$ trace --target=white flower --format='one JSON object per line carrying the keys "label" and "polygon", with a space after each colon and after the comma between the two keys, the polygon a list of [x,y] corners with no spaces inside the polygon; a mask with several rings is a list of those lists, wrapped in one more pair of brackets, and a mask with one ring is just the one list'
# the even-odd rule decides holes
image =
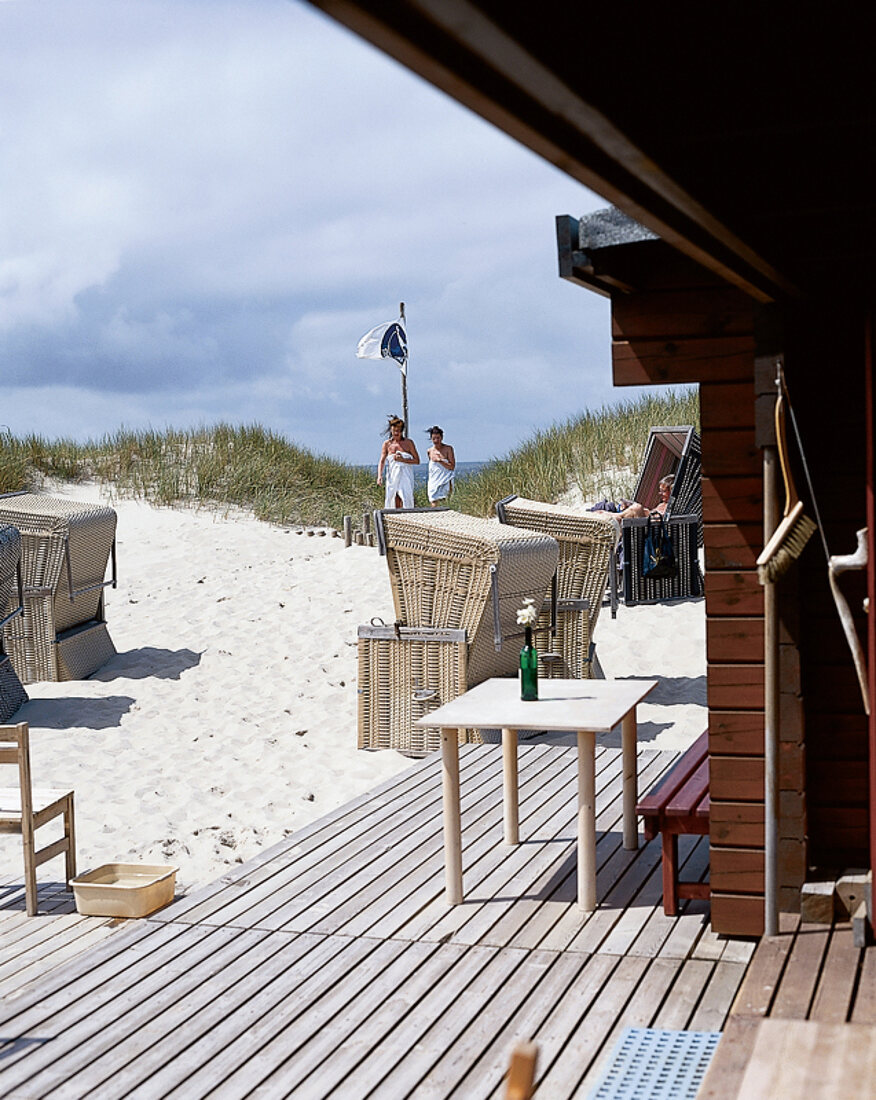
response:
{"label": "white flower", "polygon": [[535,599],[526,597],[524,600],[524,607],[517,611],[517,621],[518,625],[533,627],[537,623],[539,612],[535,605]]}

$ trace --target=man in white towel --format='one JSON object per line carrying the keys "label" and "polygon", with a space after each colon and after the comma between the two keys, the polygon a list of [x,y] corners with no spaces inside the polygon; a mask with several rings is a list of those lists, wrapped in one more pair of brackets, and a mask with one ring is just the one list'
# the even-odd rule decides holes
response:
{"label": "man in white towel", "polygon": [[383,443],[377,471],[377,484],[383,484],[385,475],[385,508],[414,508],[414,467],[421,461],[414,442],[404,436],[405,422],[397,416],[389,416],[387,427],[388,439]]}
{"label": "man in white towel", "polygon": [[455,457],[453,448],[443,442],[443,430],[436,425],[427,430],[433,444],[428,451],[429,467],[428,476],[427,493],[430,504],[433,508],[451,495],[453,487],[453,472],[455,468]]}

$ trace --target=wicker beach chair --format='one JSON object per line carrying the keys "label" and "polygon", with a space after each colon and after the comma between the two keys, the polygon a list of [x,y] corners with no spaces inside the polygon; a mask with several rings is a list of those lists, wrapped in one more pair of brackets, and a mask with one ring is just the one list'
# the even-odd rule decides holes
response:
{"label": "wicker beach chair", "polygon": [[0,723],[7,721],[29,699],[8,655],[4,650],[2,631],[5,626],[22,613],[22,593],[20,559],[21,555],[21,537],[18,529],[12,526],[0,527]]}
{"label": "wicker beach chair", "polygon": [[636,489],[634,499],[648,506],[657,500],[659,481],[668,474],[674,474],[675,478],[666,511],[679,569],[677,577],[657,580],[642,576],[642,562],[647,526],[646,519],[624,519],[622,526],[623,566],[622,573],[623,601],[628,605],[702,596],[703,584],[697,549],[703,544],[700,439],[691,426],[651,428]]}
{"label": "wicker beach chair", "polygon": [[[374,514],[380,552],[386,555],[398,627],[385,628],[382,635],[373,628],[360,627],[359,646],[359,747],[391,747],[407,752],[428,752],[439,746],[439,729],[414,730],[410,722],[492,676],[517,676],[522,635],[516,616],[526,597],[542,600],[557,566],[558,544],[552,537],[447,510],[385,510]],[[482,735],[472,730],[461,735],[463,740],[480,741]]]}
{"label": "wicker beach chair", "polygon": [[494,506],[500,522],[549,534],[558,541],[559,555],[555,584],[557,609],[554,613],[551,593],[541,613],[535,632],[535,643],[539,656],[539,675],[551,678],[587,678],[601,674],[595,652],[594,632],[609,581],[610,561],[618,536],[618,525],[614,520],[516,496],[508,496]]}
{"label": "wicker beach chair", "polygon": [[[14,525],[21,534],[21,564],[23,587],[23,612],[3,627],[4,646],[20,679],[25,683],[43,680],[59,681],[84,678],[98,669],[117,652],[107,632],[104,609],[104,587],[115,584],[115,511],[108,507],[29,493],[0,495],[0,523]],[[112,579],[103,580],[110,557],[113,563]]]}

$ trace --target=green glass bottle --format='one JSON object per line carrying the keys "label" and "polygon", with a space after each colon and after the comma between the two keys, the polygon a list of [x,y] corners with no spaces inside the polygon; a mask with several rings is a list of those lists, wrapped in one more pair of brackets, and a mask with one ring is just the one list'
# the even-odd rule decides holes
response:
{"label": "green glass bottle", "polygon": [[532,632],[531,627],[525,627],[525,643],[520,652],[520,677],[521,699],[525,701],[536,701],[538,697],[538,677],[537,652],[532,643]]}

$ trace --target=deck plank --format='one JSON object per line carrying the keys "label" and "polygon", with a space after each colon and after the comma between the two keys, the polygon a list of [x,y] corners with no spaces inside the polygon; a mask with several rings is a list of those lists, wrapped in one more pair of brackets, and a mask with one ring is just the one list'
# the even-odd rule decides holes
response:
{"label": "deck plank", "polygon": [[[542,827],[556,814],[568,820],[568,806],[573,802],[577,772],[575,750],[549,746],[556,763],[556,770],[552,770],[546,798],[530,822],[527,813],[521,812],[522,844],[513,849],[506,848],[501,841],[501,818],[497,816],[490,831],[481,833],[469,842],[463,827],[463,853],[465,900],[464,906],[449,910],[442,895],[433,899],[401,932],[406,936],[439,940],[455,933],[478,907],[478,896],[487,891],[481,884],[507,855],[515,854],[518,859],[537,846],[529,838],[532,832]],[[616,772],[619,766],[612,754],[601,754],[599,773],[602,780]],[[526,757],[521,757],[521,768],[527,767]],[[443,870],[443,846],[439,863]],[[545,859],[545,848],[538,854]],[[546,846],[549,859],[550,847]]]}
{"label": "deck plank", "polygon": [[[552,797],[540,814],[523,829],[523,843],[514,847],[492,844],[471,870],[470,903],[449,912],[428,931],[428,938],[443,938],[451,931],[455,940],[462,943],[497,942],[489,933],[498,918],[521,897],[531,896],[535,889],[544,898],[549,885],[534,886],[535,879],[552,881],[559,875],[566,877],[570,866],[575,866],[576,794],[573,775],[565,774],[551,791]],[[621,773],[618,765],[602,772],[604,785],[596,801],[597,831],[605,831],[618,822],[620,813]],[[599,846],[597,842],[597,862],[599,858]]]}
{"label": "deck plank", "polygon": [[[533,951],[530,958],[546,961],[544,977],[530,991],[525,1001],[511,1017],[507,1013],[491,1037],[485,1035],[483,1045],[463,1068],[464,1073],[448,1096],[463,1100],[478,1096],[487,1096],[497,1088],[507,1072],[511,1051],[519,1041],[529,1041],[541,1031],[539,1058],[542,1062],[546,1056],[545,1028],[548,1020],[567,995],[584,1000],[583,970],[592,964],[586,984],[599,986],[604,979],[600,964],[583,955]],[[611,968],[615,963],[609,959],[606,965]]]}
{"label": "deck plank", "polygon": [[[184,919],[190,923],[210,922],[248,927],[279,925],[284,912],[298,913],[315,903],[334,884],[340,883],[360,858],[368,862],[395,845],[401,837],[414,830],[424,820],[433,819],[441,803],[440,781],[433,768],[429,771],[414,770],[408,774],[409,785],[398,784],[368,812],[367,804],[360,805],[355,812],[333,818],[327,826],[294,834],[268,859],[260,859],[250,873],[238,873],[219,894],[212,894],[200,904],[181,913],[171,912],[166,919]],[[472,772],[471,787],[490,782],[489,759],[468,753],[461,757]]]}
{"label": "deck plank", "polygon": [[[176,958],[159,950],[132,960],[131,972],[126,968],[122,976],[130,983],[104,983],[87,1001],[78,996],[72,1004],[61,994],[56,994],[44,1008],[31,1009],[28,1015],[33,1021],[23,1029],[19,1021],[14,1026],[2,1025],[2,1034],[20,1042],[51,1036],[52,1041],[27,1049],[27,1055],[10,1066],[15,1054],[6,1059],[3,1068],[2,1086],[8,1091],[26,1081],[28,1090],[38,1095],[43,1086],[50,1086],[67,1071],[75,1054],[79,1057],[92,1057],[92,1043],[100,1044],[103,1028],[108,1026],[128,1009],[160,993],[166,987],[175,960],[177,967],[191,967],[205,954],[210,954],[219,938],[213,928],[191,928],[185,936],[177,936],[171,947],[179,951]],[[235,929],[233,936],[241,934]]]}
{"label": "deck plank", "polygon": [[480,974],[476,985],[469,987],[454,1005],[443,1012],[422,1034],[422,1038],[379,1084],[373,1095],[388,1099],[415,1094],[419,1097],[444,1097],[462,1075],[464,1064],[446,1056],[456,1050],[459,1058],[475,1056],[487,1033],[497,1031],[499,1014],[506,1018],[513,1015],[544,976],[544,960],[518,950],[506,949],[497,952]]}
{"label": "deck plank", "polygon": [[[353,935],[399,935],[409,913],[413,916],[420,915],[429,904],[437,901],[445,913],[447,908],[443,901],[443,832],[440,817],[413,837],[410,846],[397,846],[392,853],[392,862],[377,868],[377,875],[362,891],[341,899],[341,904],[311,929],[314,931],[337,931]],[[502,843],[502,785],[494,785],[487,796],[477,804],[478,816],[476,820],[463,818],[463,859],[466,872],[466,893],[472,893],[471,880],[482,871],[482,857],[491,852],[502,854],[512,852]],[[521,776],[519,802],[521,820],[540,820],[552,811],[544,809],[568,769],[567,762],[560,758],[547,756],[538,772],[529,767]],[[404,938],[424,938],[407,934]]]}
{"label": "deck plank", "polygon": [[[614,1007],[624,1002],[643,971],[640,960],[629,960],[629,965],[624,966],[625,961],[615,956],[590,956],[587,963],[570,985],[567,994],[556,1006],[531,1037],[540,1050],[536,1081],[538,1091],[552,1100],[563,1100],[563,1091],[554,1087],[551,1078],[554,1066],[564,1058],[569,1038],[582,1021],[604,1001],[611,990],[610,1002]],[[608,1023],[607,1016],[598,1020],[595,1015],[591,1023],[591,1034],[596,1035],[602,1022],[607,1029]],[[501,1096],[501,1085],[489,1093],[491,1099]]]}
{"label": "deck plank", "polygon": [[[354,941],[333,937],[271,933],[253,948],[252,969],[239,978],[224,997],[216,999],[187,1023],[171,1044],[161,1044],[158,1060],[151,1052],[131,1063],[131,1071],[141,1082],[129,1092],[132,1097],[150,1098],[168,1095],[202,1095],[254,1056],[281,1030],[283,1022],[294,1018],[294,1006],[299,997],[301,1011],[325,988],[325,975],[332,980],[343,979],[362,957],[366,957],[376,944],[363,942],[350,954],[344,954]],[[217,987],[210,982],[206,993]]]}
{"label": "deck plank", "polygon": [[823,971],[817,986],[809,1015],[811,1019],[826,1023],[845,1023],[849,1017],[855,991],[862,951],[854,945],[852,927],[850,922],[833,926]]}
{"label": "deck plank", "polygon": [[598,1049],[580,1080],[578,1088],[580,1094],[585,1095],[598,1081],[623,1031],[629,1027],[650,1027],[659,1008],[671,991],[683,966],[680,960],[664,958],[651,959],[646,970],[610,1031],[605,1036]]}
{"label": "deck plank", "polygon": [[[562,870],[560,879],[551,867],[541,871],[533,881],[530,894],[502,905],[504,912],[489,931],[490,942],[507,944],[511,946],[534,948],[544,940],[561,916],[565,907],[576,902],[577,884],[572,864]],[[603,865],[621,846],[621,839],[614,827],[623,817],[617,813],[622,803],[613,803],[607,808],[605,820],[597,822],[597,829],[604,832],[597,842],[597,868]],[[663,765],[657,753],[650,753],[639,757],[639,783],[663,771]],[[574,829],[571,821],[565,828]],[[609,817],[608,809],[613,811]]]}
{"label": "deck plank", "polygon": [[870,946],[864,950],[864,954],[856,997],[851,1014],[851,1021],[855,1023],[876,1025],[876,947]]}
{"label": "deck plank", "polygon": [[402,799],[418,796],[423,788],[430,789],[434,783],[434,762],[427,756],[404,771],[392,776],[383,783],[295,831],[293,835],[268,847],[242,865],[227,872],[218,878],[178,898],[151,918],[163,921],[183,920],[189,923],[197,923],[224,904],[238,892],[235,888],[244,879],[254,885],[287,864],[290,852],[296,849],[318,847],[326,838],[355,827],[357,822],[368,819],[379,820],[391,814]]}
{"label": "deck plank", "polygon": [[296,1053],[295,1068],[308,1065],[307,1058],[319,1055],[322,1059],[304,1079],[292,1080],[287,1072],[281,1071],[277,1079],[283,1083],[285,1096],[324,1096],[355,1079],[356,1069],[387,1036],[391,1035],[410,1009],[428,994],[431,988],[442,981],[446,972],[464,956],[464,949],[455,945],[439,945],[423,941],[403,943],[404,953],[398,960],[398,967],[402,969],[400,978],[390,971],[371,987],[363,1001],[366,1011],[357,1011],[353,1018],[354,1029],[345,1028],[332,1038],[332,1049],[327,1053],[322,1037],[315,1036],[312,1045],[319,1048],[311,1055],[306,1048]]}
{"label": "deck plank", "polygon": [[717,964],[708,960],[688,959],[683,964],[674,983],[653,1019],[653,1027],[677,1030],[684,1030],[689,1027],[692,1014],[703,990],[709,981]]}
{"label": "deck plank", "polygon": [[730,1100],[740,1095],[739,1090],[762,1017],[758,1015],[744,1016],[730,1015],[697,1095],[697,1100]]}
{"label": "deck plank", "polygon": [[[16,907],[23,905],[20,883],[0,879],[0,993],[6,972],[33,951],[30,986],[0,1001],[0,1094],[21,1097],[135,1096],[140,1100],[191,1096],[409,1097],[475,1100],[501,1096],[510,1051],[521,1038],[539,1042],[539,1094],[557,1100],[583,1095],[624,1025],[711,1023],[725,1018],[754,946],[711,936],[704,924],[705,902],[685,902],[679,918],[665,918],[660,901],[660,848],[654,842],[629,852],[621,846],[620,750],[600,745],[597,759],[598,909],[589,916],[577,910],[575,832],[577,751],[574,746],[520,745],[521,845],[502,845],[502,756],[497,747],[463,746],[461,758],[467,900],[452,908],[444,901],[440,761],[430,757],[357,799],[143,921],[94,923],[70,911],[70,900],[49,884],[40,894],[48,915],[31,924]],[[657,781],[677,755],[640,747],[637,764],[640,791]],[[681,844],[687,872],[706,875],[706,838],[691,837]],[[41,964],[66,953],[72,956],[36,981]],[[825,956],[828,967],[841,956],[839,940]],[[826,1012],[828,994],[814,993]]]}
{"label": "deck plank", "polygon": [[790,923],[782,922],[780,914],[780,934],[773,937],[764,937],[760,940],[732,1009],[733,1015],[754,1016],[765,1016],[769,1012],[794,942],[798,920]]}
{"label": "deck plank", "polygon": [[770,1016],[794,1019],[807,1019],[822,963],[830,942],[830,926],[801,922],[798,930],[770,1012]]}
{"label": "deck plank", "polygon": [[[328,973],[315,974],[308,983],[300,985],[249,1031],[238,1036],[233,1045],[237,1065],[214,1090],[217,1096],[241,1097],[255,1088],[268,1094],[287,1095],[289,1080],[296,1081],[331,1054],[333,1047],[344,1035],[356,1014],[374,1003],[377,982],[401,983],[410,972],[410,960],[399,965],[399,959],[409,946],[400,941],[372,941],[351,939],[343,952],[333,957]],[[389,993],[394,987],[383,985]]]}
{"label": "deck plank", "polygon": [[748,964],[725,960],[721,960],[716,963],[710,979],[706,984],[701,997],[687,1026],[690,1030],[715,1031],[722,1031],[729,1016],[730,1008],[744,976]]}

